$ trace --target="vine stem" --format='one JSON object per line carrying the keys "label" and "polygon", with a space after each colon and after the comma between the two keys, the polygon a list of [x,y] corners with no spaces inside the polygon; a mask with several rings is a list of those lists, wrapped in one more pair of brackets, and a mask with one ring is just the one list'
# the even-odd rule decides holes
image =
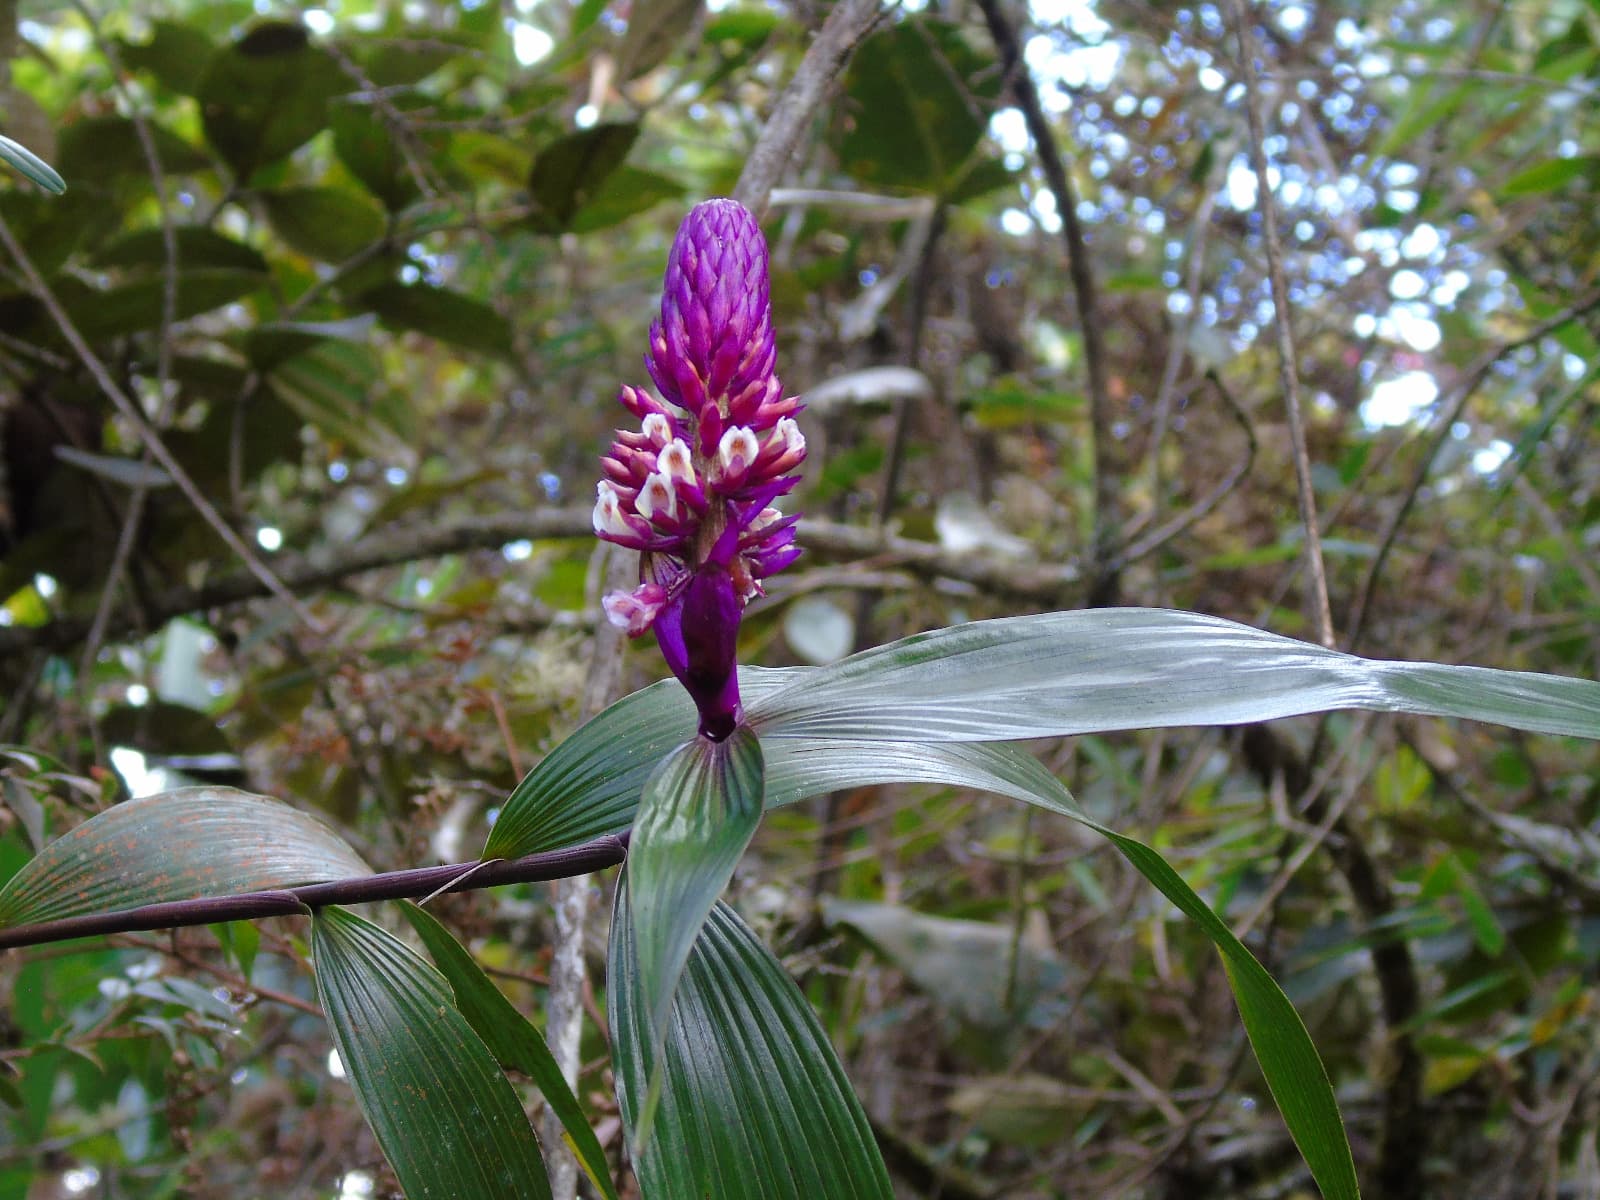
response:
{"label": "vine stem", "polygon": [[1309,580],[1308,605],[1316,638],[1324,647],[1335,647],[1329,595],[1298,383],[1298,356],[1291,323],[1287,282],[1265,147],[1265,137],[1260,107],[1260,77],[1257,69],[1255,38],[1245,0],[1234,0],[1233,10],[1239,47],[1252,167],[1257,180],[1257,208],[1262,218],[1262,231],[1268,266],[1280,379],[1292,446],[1300,516],[1305,538],[1305,558]]}
{"label": "vine stem", "polygon": [[164,902],[122,910],[76,916],[0,929],[0,950],[107,934],[167,929],[305,913],[322,906],[426,897],[445,892],[477,890],[506,884],[564,879],[621,864],[625,860],[629,833],[602,836],[584,844],[507,860],[469,862],[409,869],[286,888]]}

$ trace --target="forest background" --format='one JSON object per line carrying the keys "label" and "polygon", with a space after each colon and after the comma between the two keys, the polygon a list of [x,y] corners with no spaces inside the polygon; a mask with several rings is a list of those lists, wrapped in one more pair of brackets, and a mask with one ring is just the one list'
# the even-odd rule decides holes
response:
{"label": "forest background", "polygon": [[[321,812],[382,868],[469,858],[515,780],[597,704],[662,674],[655,654],[619,650],[595,629],[599,590],[623,564],[589,537],[589,501],[621,382],[635,382],[672,230],[692,202],[731,191],[828,7],[800,4],[46,3],[0,3],[0,130],[58,167],[65,195],[0,180],[0,873],[116,799],[198,781],[240,786]],[[961,619],[1093,605],[1150,603],[1208,612],[1366,654],[1600,676],[1600,227],[1600,4],[1566,3],[905,3],[877,10],[796,122],[797,151],[762,183],[782,379],[809,400],[802,559],[745,620],[744,661],[804,663]],[[1084,737],[1038,748],[1096,818],[1157,845],[1285,983],[1330,1067],[1362,1171],[1388,1197],[1598,1196],[1600,777],[1593,745],[1421,719],[1339,715],[1249,727]],[[1098,839],[973,793],[878,787],[771,814],[732,892],[822,1014],[906,1195],[1202,1197],[1306,1195],[1304,1169],[1255,1073],[1212,947]],[[0,965],[0,1196],[386,1195],[394,1184],[336,1067],[293,921],[13,950]],[[431,907],[584,1070],[577,1089],[608,1148],[622,1152],[604,1052],[604,878],[445,896]]]}

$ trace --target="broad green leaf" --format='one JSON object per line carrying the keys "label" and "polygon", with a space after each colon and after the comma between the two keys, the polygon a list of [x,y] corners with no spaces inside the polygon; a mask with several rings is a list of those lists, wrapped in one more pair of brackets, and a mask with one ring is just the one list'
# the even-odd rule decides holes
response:
{"label": "broad green leaf", "polygon": [[399,212],[419,196],[421,190],[389,125],[370,105],[362,103],[341,103],[332,107],[330,117],[335,153],[357,179],[392,212]]}
{"label": "broad green leaf", "polygon": [[1129,608],[1073,611],[977,622],[920,634],[849,657],[746,704],[747,719],[764,739],[798,736],[862,741],[1013,740],[1137,728],[1238,724],[1338,709],[1362,709],[1466,718],[1548,733],[1600,738],[1600,682],[1548,675],[1436,664],[1367,660],[1222,619],[1178,611]]}
{"label": "broad green leaf", "polygon": [[[102,291],[82,286],[57,287],[57,292],[82,335],[90,341],[159,328],[162,319],[165,283],[158,275]],[[261,289],[265,279],[259,271],[230,268],[197,267],[179,269],[174,317],[180,321],[212,311]]]}
{"label": "broad green leaf", "polygon": [[678,182],[663,175],[624,164],[612,173],[589,202],[574,215],[572,223],[573,232],[583,234],[611,227],[666,200],[681,197],[686,189]]}
{"label": "broad green leaf", "polygon": [[378,1143],[409,1197],[447,1196],[454,1200],[549,1200],[549,1182],[536,1139],[514,1089],[461,1012],[445,979],[414,952],[385,931],[343,909],[329,906],[315,913],[312,941],[318,991],[340,1059]]}
{"label": "broad green leaf", "polygon": [[[562,741],[514,788],[496,819],[483,852],[484,858],[511,858],[576,844],[630,826],[645,781],[669,750],[695,735],[695,706],[676,680],[667,678],[615,702]],[[740,671],[741,689],[746,674]]]}
{"label": "broad green leaf", "polygon": [[12,926],[162,902],[281,887],[370,874],[370,870],[340,836],[315,817],[270,798],[223,787],[194,787],[128,800],[102,812],[49,844],[0,890],[0,926]]}
{"label": "broad green leaf", "polygon": [[[206,268],[221,268],[251,271],[264,275],[269,269],[264,257],[254,248],[202,226],[180,226],[174,229],[178,262],[181,269]],[[166,260],[165,241],[161,229],[144,229],[121,238],[98,252],[94,261],[101,267],[165,269]]]}
{"label": "broad green leaf", "polygon": [[[626,871],[633,910],[636,964],[643,1017],[655,1048],[665,1039],[675,987],[702,925],[727,883],[758,825],[763,806],[764,772],[760,742],[742,725],[721,743],[697,736],[668,755],[646,781],[629,848]],[[651,1080],[635,1119],[634,1135],[639,1148],[648,1142],[659,1080]]]}
{"label": "broad green leaf", "polygon": [[845,91],[852,120],[838,145],[844,168],[853,175],[870,182],[937,193],[953,186],[984,133],[986,119],[981,101],[996,98],[1003,82],[991,59],[972,47],[956,24],[917,17],[902,21],[868,38],[857,50],[846,78]]}
{"label": "broad green leaf", "polygon": [[307,187],[282,188],[261,193],[260,200],[275,231],[293,249],[309,257],[332,263],[339,263],[366,249],[384,236],[386,225],[384,214],[354,190],[332,187]]}
{"label": "broad green leaf", "polygon": [[528,185],[530,196],[530,226],[536,233],[554,234],[569,231],[578,212],[599,195],[605,180],[623,163],[639,134],[638,123],[601,123],[564,136],[540,150],[531,169]]}
{"label": "broad green leaf", "polygon": [[[509,858],[569,846],[631,826],[645,781],[668,751],[694,736],[696,719],[693,705],[675,679],[649,686],[617,702],[565,739],[521,781],[504,805],[483,852],[485,858]],[[897,782],[977,787],[1024,801],[1054,780],[1032,757],[982,743],[838,742],[828,739],[783,737],[763,746],[766,769],[766,807],[773,808],[832,790]],[[805,669],[740,669],[740,686],[747,703],[808,673]]]}
{"label": "broad green leaf", "polygon": [[[83,118],[64,127],[60,133],[56,158],[62,171],[77,185],[86,180],[99,185],[125,175],[149,177],[148,161],[133,122],[124,116],[106,115]],[[212,164],[203,151],[158,123],[147,121],[153,144],[164,171],[170,175],[202,170]]]}
{"label": "broad green leaf", "polygon": [[65,182],[56,170],[23,145],[8,137],[0,136],[0,160],[5,162],[35,184],[56,195],[63,194],[66,190]]}
{"label": "broad green leaf", "polygon": [[677,1200],[706,1196],[758,1200],[890,1200],[894,1193],[867,1120],[823,1028],[780,964],[730,908],[720,903],[713,908],[685,965],[662,1051],[653,1044],[645,1011],[648,1004],[634,952],[636,934],[627,886],[619,887],[611,937],[608,1001],[618,1096],[626,1128],[637,1131],[649,1080],[659,1071],[663,1082],[653,1136],[634,1162],[644,1200]]}
{"label": "broad green leaf", "polygon": [[511,329],[507,320],[486,303],[456,291],[424,284],[408,285],[391,283],[363,292],[359,302],[374,311],[387,328],[418,332],[467,349],[500,356],[509,356],[512,350]]}
{"label": "broad green leaf", "polygon": [[308,322],[262,322],[249,329],[241,339],[244,350],[253,368],[265,371],[305,353],[330,340],[352,343],[362,343],[370,338],[377,323],[375,314],[366,313],[359,316],[332,321]]}
{"label": "broad green leaf", "polygon": [[131,70],[148,70],[164,86],[181,95],[194,95],[215,48],[205,33],[190,23],[158,20],[150,22],[151,38],[143,43],[121,42],[121,57],[124,65]]}
{"label": "broad green leaf", "polygon": [[257,25],[236,42],[215,52],[195,88],[206,139],[230,165],[239,181],[247,181],[257,168],[285,157],[325,127],[329,99],[356,88],[327,53],[311,45],[306,30],[297,23],[267,22]]}
{"label": "broad green leaf", "polygon": [[618,1200],[604,1152],[543,1037],[491,981],[470,954],[444,926],[418,905],[403,900],[400,907],[454,992],[457,1007],[503,1068],[518,1070],[530,1078],[561,1121],[571,1149],[596,1187],[610,1200]]}
{"label": "broad green leaf", "polygon": [[394,36],[362,32],[341,40],[340,49],[361,65],[364,76],[379,87],[393,89],[417,84],[460,55],[467,39],[455,31],[435,26],[429,27],[427,38],[419,38],[403,22],[393,21],[388,29]]}

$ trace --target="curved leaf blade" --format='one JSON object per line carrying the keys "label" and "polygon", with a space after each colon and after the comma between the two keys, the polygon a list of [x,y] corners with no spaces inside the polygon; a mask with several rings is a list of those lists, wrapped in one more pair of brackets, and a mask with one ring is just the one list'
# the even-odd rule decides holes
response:
{"label": "curved leaf blade", "polygon": [[56,195],[64,194],[66,187],[65,181],[55,169],[25,146],[8,137],[0,136],[0,161],[4,161],[35,184]]}
{"label": "curved leaf blade", "polygon": [[1062,612],[978,622],[920,634],[846,658],[747,704],[747,719],[763,738],[808,737],[863,741],[1002,741],[1137,728],[1240,724],[1336,709],[1366,709],[1474,719],[1537,732],[1600,738],[1600,682],[1547,675],[1436,664],[1368,660],[1225,620],[1181,611],[1128,608]]}
{"label": "curved leaf blade", "polygon": [[[1119,852],[1205,933],[1219,950],[1247,1034],[1284,1122],[1327,1200],[1356,1200],[1359,1194],[1352,1156],[1329,1078],[1304,1023],[1281,988],[1229,928],[1156,851],[1087,817],[1066,787],[1020,747],[1002,743],[985,747],[992,753],[965,783],[969,786],[995,790],[991,782],[997,775],[1030,782],[1034,790],[1019,797],[1055,814],[1070,817],[1108,838]],[[884,748],[868,743],[832,742],[824,752],[838,761],[832,773],[843,777],[853,756],[869,761]],[[1002,763],[1014,759],[1008,773]]]}
{"label": "curved leaf blade", "polygon": [[614,1040],[617,1089],[625,1126],[635,1131],[649,1081],[659,1069],[663,1082],[653,1138],[634,1163],[644,1200],[678,1200],[693,1196],[738,1197],[742,1200],[890,1200],[894,1193],[867,1121],[823,1028],[781,965],[729,907],[715,904],[685,965],[663,1048],[658,1051],[647,1029],[647,1005],[634,952],[636,932],[626,884],[619,888],[611,936],[608,1012]]}
{"label": "curved leaf blade", "polygon": [[400,907],[454,992],[458,1008],[502,1068],[517,1070],[531,1078],[564,1126],[568,1144],[594,1185],[609,1200],[618,1198],[602,1148],[545,1041],[529,1020],[506,998],[457,939],[425,909],[403,900]]}
{"label": "curved leaf blade", "polygon": [[[740,726],[723,742],[696,737],[665,758],[646,783],[634,827],[626,871],[632,904],[638,982],[644,1002],[643,1016],[654,1047],[662,1045],[671,1011],[674,991],[701,928],[759,824],[764,794],[764,766],[760,743],[748,728]],[[633,1132],[639,1147],[648,1143],[660,1076],[651,1079]]]}
{"label": "curved leaf blade", "polygon": [[[637,691],[608,707],[555,747],[513,790],[498,816],[482,855],[486,858],[512,858],[576,844],[630,827],[645,783],[667,752],[694,737],[697,721],[694,704],[674,679],[666,679]],[[784,685],[804,670],[740,668],[740,688],[747,701]]]}
{"label": "curved leaf blade", "polygon": [[331,907],[317,911],[313,924],[313,947],[318,991],[339,1055],[367,1120],[408,1196],[448,1195],[457,1200],[550,1200],[549,1184],[537,1141],[513,1087],[459,1010],[446,979],[397,939],[344,909]]}
{"label": "curved leaf blade", "polygon": [[97,815],[49,844],[0,890],[0,926],[10,926],[211,895],[275,888],[370,874],[371,870],[336,832],[314,816],[270,798],[223,787],[192,787],[125,801]]}

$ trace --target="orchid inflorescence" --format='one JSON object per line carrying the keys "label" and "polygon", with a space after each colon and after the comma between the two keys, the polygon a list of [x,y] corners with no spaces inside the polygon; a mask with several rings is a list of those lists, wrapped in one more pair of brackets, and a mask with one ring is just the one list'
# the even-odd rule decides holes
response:
{"label": "orchid inflorescence", "polygon": [[775,371],[775,346],[770,313],[768,255],[762,232],[753,215],[733,199],[715,199],[694,207],[679,228],[667,263],[660,317],[652,326],[645,362],[657,393],[624,385],[618,399],[642,423],[639,432],[620,430],[605,458],[593,518],[598,537],[641,552],[640,585],[631,592],[612,592],[602,602],[609,621],[636,637],[653,629],[665,660],[696,702],[702,734],[719,741],[734,731],[740,716],[735,651],[742,608],[763,591],[761,581],[796,559],[795,515],[784,516],[773,503],[795,486],[807,446],[793,418],[802,407],[797,397],[785,397]]}

